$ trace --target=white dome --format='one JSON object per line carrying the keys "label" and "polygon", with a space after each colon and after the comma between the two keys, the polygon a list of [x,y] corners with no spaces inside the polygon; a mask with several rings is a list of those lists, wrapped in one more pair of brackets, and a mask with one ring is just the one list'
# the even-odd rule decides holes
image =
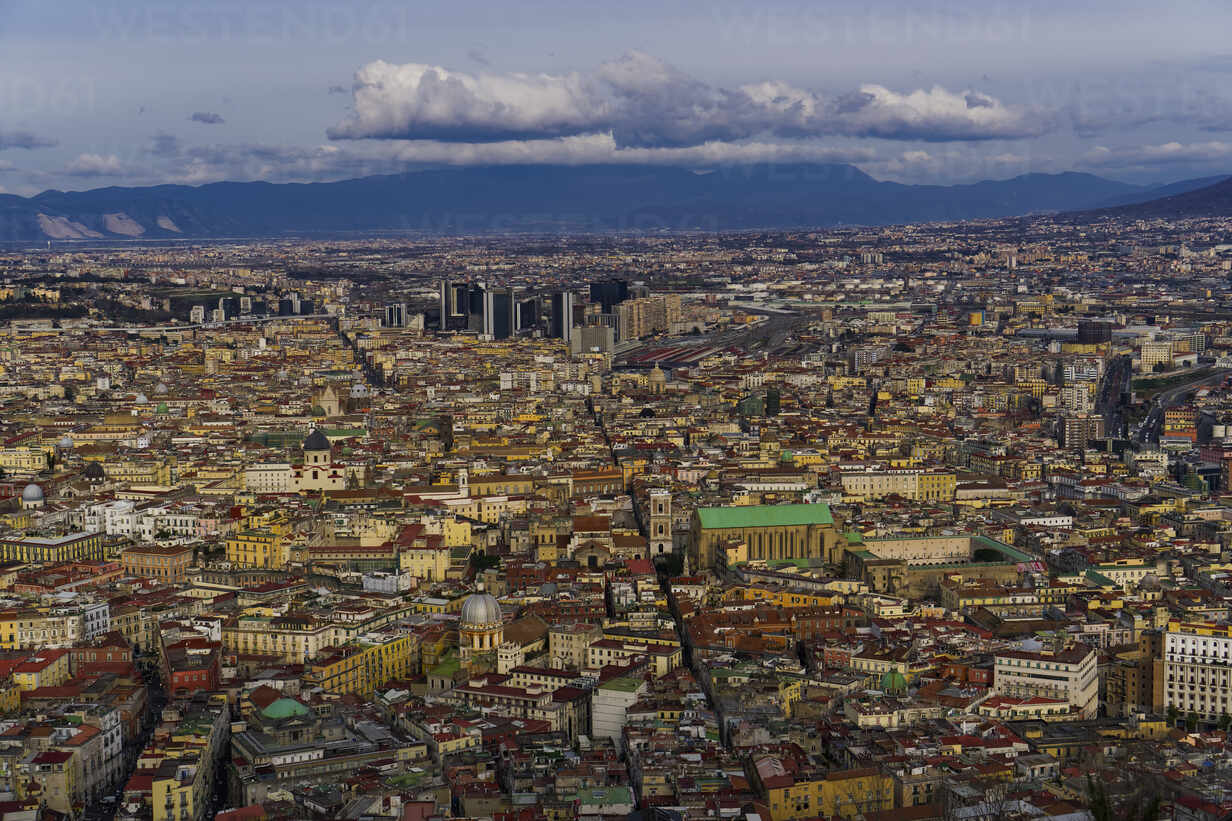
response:
{"label": "white dome", "polygon": [[148,397],[143,393],[138,393],[134,401],[138,404],[144,404],[148,403]]}
{"label": "white dome", "polygon": [[22,498],[23,502],[42,502],[44,498],[43,490],[36,484],[31,483],[24,488],[22,494]]}
{"label": "white dome", "polygon": [[481,629],[502,623],[502,612],[499,603],[495,597],[483,591],[470,595],[463,604],[460,617],[460,626],[464,629],[469,627]]}
{"label": "white dome", "polygon": [[58,447],[62,449],[71,449],[75,446],[73,440],[70,435],[65,434],[58,442]]}
{"label": "white dome", "polygon": [[155,393],[161,395],[167,394],[169,390],[168,386],[164,383],[161,382],[156,385],[155,389]]}

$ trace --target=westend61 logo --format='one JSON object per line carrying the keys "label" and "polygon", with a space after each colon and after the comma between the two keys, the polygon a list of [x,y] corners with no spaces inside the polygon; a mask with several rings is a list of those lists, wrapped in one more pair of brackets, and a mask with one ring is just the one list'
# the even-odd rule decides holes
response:
{"label": "westend61 logo", "polygon": [[0,148],[39,148],[55,145],[58,141],[49,137],[37,137],[13,138],[14,133],[27,133],[22,129],[11,127],[14,122],[24,122],[40,116],[61,116],[97,112],[98,87],[96,78],[86,73],[75,73],[62,77],[49,77],[23,73],[19,70],[7,76],[0,77],[0,116],[0,143]]}
{"label": "westend61 logo", "polygon": [[887,10],[868,3],[856,8],[833,9],[829,4],[801,5],[794,8],[779,8],[758,4],[736,4],[715,7],[714,17],[722,40],[726,42],[760,42],[779,47],[837,45],[904,46],[914,44],[933,44],[1026,43],[1034,36],[1029,4],[1001,2],[961,5],[953,2],[900,3]]}
{"label": "westend61 logo", "polygon": [[106,40],[186,42],[203,41],[240,41],[253,45],[293,44],[299,46],[336,44],[350,42],[390,43],[412,40],[422,20],[422,10],[413,3],[361,2],[356,3],[290,2],[151,3],[137,6],[116,2],[91,5],[89,18],[96,36]]}

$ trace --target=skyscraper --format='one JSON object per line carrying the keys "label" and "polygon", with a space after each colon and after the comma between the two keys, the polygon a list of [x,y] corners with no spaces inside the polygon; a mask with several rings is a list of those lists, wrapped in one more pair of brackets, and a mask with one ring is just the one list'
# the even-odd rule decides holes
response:
{"label": "skyscraper", "polygon": [[590,284],[590,301],[602,305],[603,313],[612,313],[614,306],[628,298],[629,294],[628,282],[621,280],[613,279]]}
{"label": "skyscraper", "polygon": [[573,293],[566,291],[552,293],[550,300],[550,317],[549,334],[552,338],[561,339],[567,342],[571,339],[574,322],[573,317]]}
{"label": "skyscraper", "polygon": [[384,312],[384,325],[387,327],[405,327],[406,324],[407,312],[405,303],[394,303],[386,306]]}

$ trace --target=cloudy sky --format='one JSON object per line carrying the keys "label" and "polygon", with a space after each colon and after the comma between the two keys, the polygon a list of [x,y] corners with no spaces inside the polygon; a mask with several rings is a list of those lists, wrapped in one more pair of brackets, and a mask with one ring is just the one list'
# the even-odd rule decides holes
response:
{"label": "cloudy sky", "polygon": [[723,163],[820,161],[853,163],[878,178],[914,182],[960,182],[1040,171],[1080,170],[1145,184],[1232,171],[1232,5],[1225,0],[1108,1],[882,0],[761,0],[627,0],[599,5],[576,0],[344,2],[320,0],[0,0],[0,191],[28,195],[42,190],[244,179],[323,180],[446,164],[549,163],[644,163],[710,167]]}

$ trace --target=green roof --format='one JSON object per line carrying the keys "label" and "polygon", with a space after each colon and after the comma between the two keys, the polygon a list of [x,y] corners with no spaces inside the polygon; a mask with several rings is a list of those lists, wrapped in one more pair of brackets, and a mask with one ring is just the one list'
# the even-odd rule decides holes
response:
{"label": "green roof", "polygon": [[828,504],[812,504],[766,505],[699,508],[697,512],[703,529],[736,529],[743,528],[812,525],[833,525],[833,519]]}
{"label": "green roof", "polygon": [[289,698],[279,698],[266,707],[262,712],[263,717],[275,720],[307,715],[310,711],[307,707],[297,700]]}
{"label": "green roof", "polygon": [[610,680],[600,685],[600,689],[615,690],[625,692],[634,692],[641,686],[642,682],[629,677],[618,677]]}
{"label": "green roof", "polygon": [[446,677],[450,677],[459,670],[461,666],[460,662],[455,653],[451,650],[446,653],[441,659],[439,664],[430,671],[431,674]]}
{"label": "green roof", "polygon": [[1006,556],[1009,560],[1017,562],[1027,562],[1038,561],[1039,557],[1024,552],[1005,543],[987,536],[982,535],[974,537],[975,547],[992,549]]}
{"label": "green roof", "polygon": [[1103,587],[1119,587],[1115,582],[1102,574],[1088,568],[1085,575],[1087,580]]}

